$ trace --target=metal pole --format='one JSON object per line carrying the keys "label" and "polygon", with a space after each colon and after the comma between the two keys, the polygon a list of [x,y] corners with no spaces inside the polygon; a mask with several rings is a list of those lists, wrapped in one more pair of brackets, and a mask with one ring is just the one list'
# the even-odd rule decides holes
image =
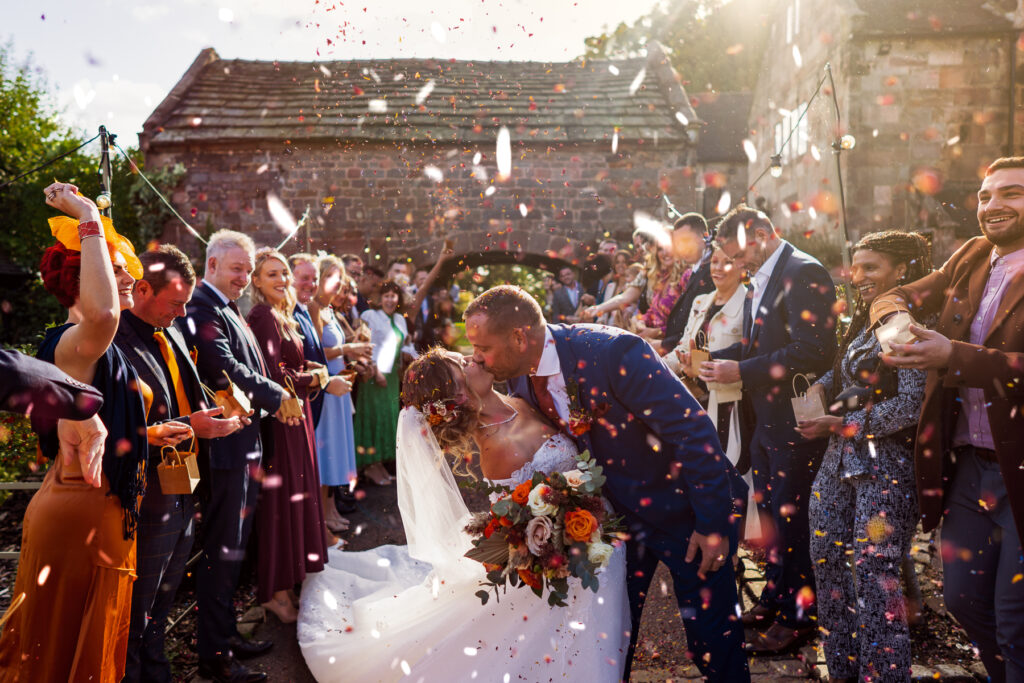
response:
{"label": "metal pole", "polygon": [[[844,278],[849,278],[851,267],[847,226],[847,219],[844,188],[841,167],[842,138],[841,131],[841,116],[832,72],[830,63],[826,63],[825,67],[831,90],[831,98],[834,108],[836,123],[834,138],[831,144],[836,164],[838,191],[840,204],[839,223],[839,228],[841,240],[841,253],[844,271]],[[847,306],[847,311],[852,311],[853,301],[849,283],[847,281],[844,290]]]}
{"label": "metal pole", "polygon": [[112,177],[109,149],[116,136],[110,134],[102,124],[99,128],[99,132],[101,144],[101,158],[98,173],[99,178],[100,194],[97,198],[97,203],[101,214],[109,218],[111,215],[111,175]]}

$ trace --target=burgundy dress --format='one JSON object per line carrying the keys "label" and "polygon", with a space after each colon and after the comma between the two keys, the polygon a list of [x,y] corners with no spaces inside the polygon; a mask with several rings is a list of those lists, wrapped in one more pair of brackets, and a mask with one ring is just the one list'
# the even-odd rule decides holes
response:
{"label": "burgundy dress", "polygon": [[304,419],[300,426],[287,426],[272,416],[265,417],[261,424],[264,477],[255,521],[258,538],[258,599],[262,602],[271,601],[274,592],[291,589],[303,581],[307,573],[322,571],[326,561],[325,526],[320,501],[320,485],[316,456],[314,427],[307,394],[313,376],[305,372],[306,364],[298,331],[289,331],[286,339],[268,305],[256,305],[250,312],[247,319],[265,357],[269,376],[281,385],[286,385],[285,377],[290,377],[299,398],[303,399]]}

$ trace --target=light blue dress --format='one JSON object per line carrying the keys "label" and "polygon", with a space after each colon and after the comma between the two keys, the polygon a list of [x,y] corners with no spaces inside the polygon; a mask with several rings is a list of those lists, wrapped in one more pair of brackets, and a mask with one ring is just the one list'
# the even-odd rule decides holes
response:
{"label": "light blue dress", "polygon": [[[356,466],[353,421],[353,406],[350,393],[340,397],[325,393],[321,418],[315,431],[316,437],[321,484],[325,486],[346,485],[357,476]],[[322,341],[325,349],[342,345],[345,341],[344,334],[332,314],[328,323],[324,324]],[[328,368],[331,375],[338,375],[346,366],[343,355],[328,361]]]}

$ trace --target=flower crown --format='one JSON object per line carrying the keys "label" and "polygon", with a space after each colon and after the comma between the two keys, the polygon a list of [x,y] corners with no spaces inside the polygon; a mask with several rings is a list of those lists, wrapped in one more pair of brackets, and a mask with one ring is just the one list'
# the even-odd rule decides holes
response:
{"label": "flower crown", "polygon": [[430,401],[423,404],[420,409],[426,418],[427,422],[432,426],[437,426],[444,423],[450,423],[457,419],[460,413],[461,403],[454,399],[448,399],[446,400],[440,400]]}

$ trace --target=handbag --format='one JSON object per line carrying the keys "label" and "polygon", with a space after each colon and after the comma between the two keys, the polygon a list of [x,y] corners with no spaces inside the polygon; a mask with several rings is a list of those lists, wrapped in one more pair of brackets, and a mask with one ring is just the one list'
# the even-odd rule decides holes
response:
{"label": "handbag", "polygon": [[694,338],[695,346],[690,352],[690,368],[692,373],[699,376],[702,363],[712,360],[708,348],[708,342],[705,334],[703,330],[699,330]]}
{"label": "handbag", "polygon": [[161,451],[161,461],[157,467],[161,491],[165,495],[190,494],[194,491],[200,480],[200,473],[197,458],[196,440],[193,433],[188,450],[180,451],[173,446],[162,446]]}
{"label": "handbag", "polygon": [[222,371],[228,383],[227,388],[216,392],[212,391],[203,383],[202,388],[215,405],[223,409],[222,418],[228,418],[239,416],[248,416],[252,414],[251,405],[248,398],[231,380],[226,371]]}
{"label": "handbag", "polygon": [[[825,407],[822,394],[817,392],[810,394],[808,392],[812,384],[805,374],[799,373],[793,377],[792,386],[794,395],[791,399],[792,408],[797,422],[809,421],[826,415]],[[800,394],[797,389],[797,378],[803,378],[807,385],[808,390]]]}

